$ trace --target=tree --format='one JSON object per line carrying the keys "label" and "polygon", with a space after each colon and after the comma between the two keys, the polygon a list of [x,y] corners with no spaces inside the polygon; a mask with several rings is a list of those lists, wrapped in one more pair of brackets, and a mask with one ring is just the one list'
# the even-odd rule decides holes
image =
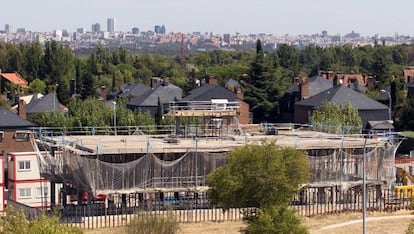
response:
{"label": "tree", "polygon": [[163,117],[164,113],[163,109],[163,105],[159,96],[158,95],[157,108],[157,112],[155,114],[155,121],[157,125],[161,125],[161,124]]}
{"label": "tree", "polygon": [[37,78],[30,82],[29,87],[29,92],[32,93],[44,93],[46,89],[46,83],[41,80]]}
{"label": "tree", "polygon": [[414,118],[413,120],[414,112],[414,98],[408,98],[406,103],[401,110],[401,113],[398,119],[397,124],[399,130],[408,130],[413,131],[414,129]]}
{"label": "tree", "polygon": [[217,169],[208,176],[209,184],[211,188],[209,191],[209,197],[214,205],[220,205],[226,209],[232,207],[252,207],[261,208],[277,204],[288,204],[293,194],[298,191],[300,184],[307,182],[309,175],[309,164],[305,152],[296,150],[292,148],[282,148],[273,143],[263,142],[263,145],[249,145],[234,149],[229,156],[225,166]]}
{"label": "tree", "polygon": [[331,133],[342,133],[345,131],[344,133],[354,133],[359,131],[362,127],[362,121],[357,111],[349,102],[346,106],[342,107],[338,104],[333,102],[324,102],[321,106],[314,110],[310,118],[310,122],[313,124],[315,129],[319,131]]}
{"label": "tree", "polygon": [[[219,168],[208,175],[208,183],[210,187],[208,194],[211,204],[219,206],[226,210],[232,207],[241,208],[256,208],[259,212],[247,213],[247,220],[252,233],[278,233],[276,228],[284,226],[287,227],[292,220],[298,220],[294,212],[290,212],[288,206],[293,194],[299,190],[301,184],[306,183],[309,177],[309,163],[305,152],[290,148],[284,148],[277,146],[275,142],[263,142],[262,145],[247,145],[233,150],[229,156],[225,166]],[[296,229],[294,233],[299,233]]]}

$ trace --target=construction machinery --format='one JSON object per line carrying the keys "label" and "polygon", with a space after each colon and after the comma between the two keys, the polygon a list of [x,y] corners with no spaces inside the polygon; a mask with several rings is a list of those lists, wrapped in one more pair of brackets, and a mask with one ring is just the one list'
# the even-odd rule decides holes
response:
{"label": "construction machinery", "polygon": [[398,199],[413,198],[414,198],[414,176],[412,175],[404,169],[399,167],[397,167],[397,177],[398,175],[401,179],[402,185],[395,186],[394,189],[395,194]]}

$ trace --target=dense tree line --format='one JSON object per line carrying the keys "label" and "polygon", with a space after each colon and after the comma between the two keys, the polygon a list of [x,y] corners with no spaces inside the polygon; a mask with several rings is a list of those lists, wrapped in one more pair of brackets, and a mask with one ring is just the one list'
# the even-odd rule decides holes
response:
{"label": "dense tree line", "polygon": [[[402,77],[402,72],[406,67],[414,64],[414,45],[405,45],[385,46],[381,45],[352,47],[348,45],[323,48],[312,44],[300,49],[286,44],[279,44],[276,50],[269,52],[264,52],[261,41],[257,42],[256,51],[234,51],[214,50],[188,55],[184,60],[180,60],[178,56],[169,56],[158,54],[134,54],[122,47],[110,50],[100,44],[89,56],[76,57],[71,49],[56,42],[52,41],[44,43],[20,44],[0,43],[0,68],[4,72],[18,72],[31,83],[28,92],[57,92],[59,99],[62,103],[67,104],[71,97],[70,80],[76,81],[76,92],[83,99],[90,97],[96,97],[98,88],[103,84],[110,90],[119,89],[124,83],[141,82],[148,85],[151,77],[170,77],[173,82],[188,92],[194,86],[189,78],[195,78],[210,74],[216,75],[222,85],[230,78],[240,81],[246,91],[245,96],[255,117],[255,122],[270,121],[277,121],[280,99],[292,83],[294,77],[302,77],[315,75],[321,70],[331,70],[346,73],[355,72],[374,76],[378,80],[377,94],[380,89],[394,85],[395,90],[393,108],[397,114],[411,113],[407,105],[406,96],[400,88],[404,84],[397,80]],[[11,101],[20,91],[16,91],[12,85],[6,85],[0,92],[7,94]],[[391,77],[396,77],[396,81],[392,81]],[[408,128],[402,124],[400,128]]]}

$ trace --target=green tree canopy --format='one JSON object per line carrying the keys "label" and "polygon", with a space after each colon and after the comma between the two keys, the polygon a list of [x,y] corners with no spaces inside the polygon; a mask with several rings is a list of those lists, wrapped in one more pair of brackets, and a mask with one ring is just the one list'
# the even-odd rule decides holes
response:
{"label": "green tree canopy", "polygon": [[248,222],[247,233],[306,233],[307,231],[300,223],[299,219],[293,210],[288,206],[293,194],[299,190],[301,184],[306,183],[309,177],[309,163],[305,152],[290,148],[283,148],[273,143],[263,142],[263,145],[247,145],[233,150],[228,159],[226,165],[217,169],[208,176],[208,183],[210,187],[208,193],[211,204],[220,206],[227,210],[231,207],[246,208],[256,208],[257,212],[250,213],[246,212],[246,221]]}
{"label": "green tree canopy", "polygon": [[46,83],[41,80],[37,78],[30,82],[29,87],[29,92],[32,93],[44,93],[46,90]]}
{"label": "green tree canopy", "polygon": [[362,127],[362,121],[357,109],[355,109],[349,102],[346,106],[342,107],[338,104],[333,102],[324,102],[321,106],[314,110],[310,118],[310,121],[314,126],[317,131],[332,133],[351,133],[358,132]]}
{"label": "green tree canopy", "polygon": [[249,145],[235,149],[230,155],[225,166],[219,168],[213,172],[208,177],[208,183],[211,188],[209,191],[209,197],[214,205],[219,205],[225,208],[236,207],[253,207],[260,208],[280,204],[288,204],[293,194],[298,191],[301,184],[308,182],[309,172],[309,164],[305,152],[296,150],[292,148],[283,148],[278,146],[274,143],[263,142],[263,145]]}

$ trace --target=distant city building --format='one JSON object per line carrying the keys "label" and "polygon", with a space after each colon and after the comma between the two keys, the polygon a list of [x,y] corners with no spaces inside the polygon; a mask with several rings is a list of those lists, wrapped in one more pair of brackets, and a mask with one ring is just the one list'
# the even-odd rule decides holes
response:
{"label": "distant city building", "polygon": [[132,29],[132,33],[135,34],[139,34],[139,28],[135,27],[133,28]]}
{"label": "distant city building", "polygon": [[355,33],[353,29],[352,32],[345,35],[347,38],[352,38],[357,39],[355,38],[360,38],[360,34],[359,33]]}
{"label": "distant city building", "polygon": [[69,34],[68,30],[64,29],[62,31],[62,37],[69,37]]}
{"label": "distant city building", "polygon": [[230,34],[223,34],[223,42],[228,43],[229,45],[230,41],[230,37],[231,38]]}
{"label": "distant city building", "polygon": [[107,21],[107,32],[111,33],[115,32],[115,18],[108,18]]}
{"label": "distant city building", "polygon": [[8,24],[5,24],[5,32],[7,33],[11,33],[12,31],[12,26]]}
{"label": "distant city building", "polygon": [[154,28],[154,32],[157,34],[164,34],[166,33],[166,29],[164,25],[160,26],[161,25],[155,25]]}
{"label": "distant city building", "polygon": [[83,28],[77,28],[76,32],[80,34],[84,34],[85,33],[85,29]]}
{"label": "distant city building", "polygon": [[24,28],[17,28],[16,32],[19,33],[26,33],[26,29]]}
{"label": "distant city building", "polygon": [[54,30],[53,33],[53,37],[54,37],[56,41],[61,41],[63,34],[62,30]]}
{"label": "distant city building", "polygon": [[92,32],[97,33],[101,31],[101,27],[99,23],[95,23],[97,24],[93,24],[92,27]]}

